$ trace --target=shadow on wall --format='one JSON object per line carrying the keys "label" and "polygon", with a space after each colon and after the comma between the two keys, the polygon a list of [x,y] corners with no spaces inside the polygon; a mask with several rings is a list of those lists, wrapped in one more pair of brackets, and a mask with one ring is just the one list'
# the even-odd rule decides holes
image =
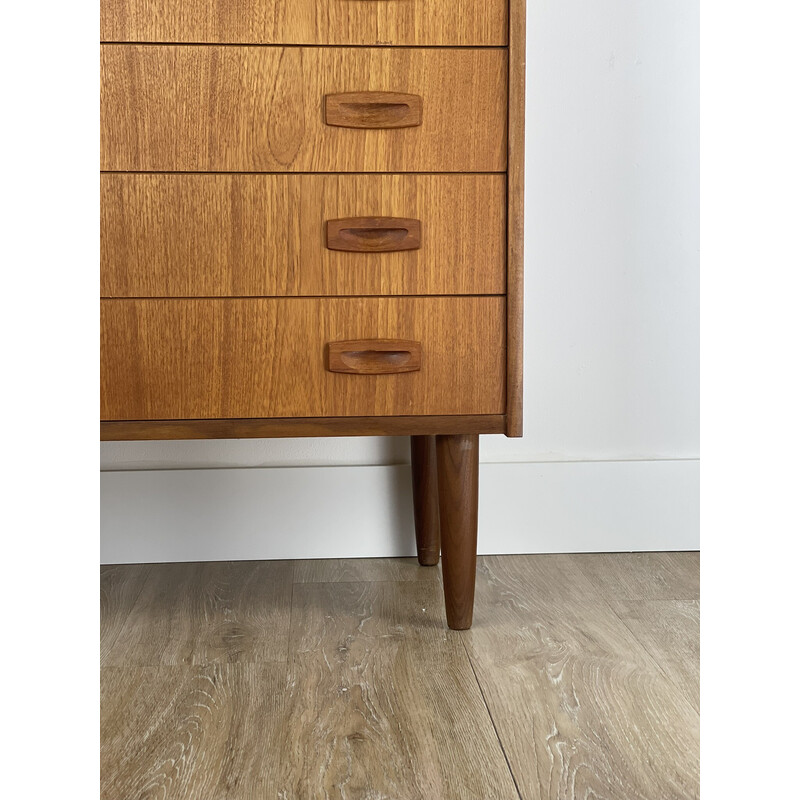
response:
{"label": "shadow on wall", "polygon": [[103,442],[101,446],[101,470],[190,469],[273,467],[384,465],[409,464],[410,460],[408,437],[334,437],[328,438],[199,440]]}
{"label": "shadow on wall", "polygon": [[408,439],[384,439],[385,457],[396,458],[405,464],[384,466],[337,466],[288,468],[125,470],[105,471],[101,477],[101,562],[106,563],[130,563],[297,558],[304,550],[320,558],[411,556],[415,551]]}

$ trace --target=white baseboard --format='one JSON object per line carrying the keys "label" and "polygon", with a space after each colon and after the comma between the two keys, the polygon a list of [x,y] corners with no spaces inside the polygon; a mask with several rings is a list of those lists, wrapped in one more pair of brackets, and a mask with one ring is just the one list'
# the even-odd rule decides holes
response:
{"label": "white baseboard", "polygon": [[[408,556],[415,554],[409,466],[363,466],[352,467],[162,470],[104,472],[101,477],[101,563],[131,563],[230,560]],[[699,548],[699,463],[693,460],[660,461],[489,463],[480,465],[479,550],[483,554],[660,550],[691,550]]]}

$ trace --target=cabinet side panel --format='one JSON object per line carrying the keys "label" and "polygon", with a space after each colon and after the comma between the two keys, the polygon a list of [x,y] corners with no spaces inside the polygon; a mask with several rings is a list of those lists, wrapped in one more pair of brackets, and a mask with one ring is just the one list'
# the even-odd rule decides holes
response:
{"label": "cabinet side panel", "polygon": [[522,437],[523,387],[523,287],[524,257],[524,166],[525,144],[525,0],[510,0],[509,62],[508,177],[507,185],[508,199],[507,326],[507,396],[506,435],[512,437]]}

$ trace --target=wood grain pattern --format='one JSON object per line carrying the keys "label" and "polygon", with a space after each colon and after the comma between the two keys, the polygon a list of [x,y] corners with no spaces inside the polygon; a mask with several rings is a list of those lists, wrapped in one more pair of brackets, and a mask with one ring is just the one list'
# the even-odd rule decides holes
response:
{"label": "wood grain pattern", "polygon": [[378,374],[395,374],[419,371],[422,367],[423,356],[421,342],[393,339],[362,339],[327,343],[327,369],[332,372],[367,375]]}
{"label": "wood grain pattern", "polygon": [[523,432],[523,373],[524,355],[523,351],[524,245],[524,178],[525,132],[526,0],[510,0],[509,83],[508,108],[508,241],[507,258],[507,421],[506,436],[519,438]]}
{"label": "wood grain pattern", "polygon": [[363,417],[337,417],[282,419],[177,420],[133,421],[107,421],[100,424],[101,441],[196,439],[244,438],[284,438],[334,436],[404,436],[449,433],[499,434],[505,431],[505,417],[501,415],[465,415],[443,416],[429,416]]}
{"label": "wood grain pattern", "polygon": [[326,245],[328,249],[358,252],[388,252],[419,249],[421,245],[421,227],[420,220],[395,217],[352,217],[344,219],[330,220],[326,221]]}
{"label": "wood grain pattern", "polygon": [[515,581],[521,584],[527,582],[530,586],[530,590],[540,599],[558,601],[567,599],[590,603],[595,602],[604,595],[585,575],[569,554],[546,553],[542,554],[506,556],[483,555],[479,559],[488,575],[500,570],[506,576],[513,576]]}
{"label": "wood grain pattern", "polygon": [[402,0],[307,0],[288,2],[280,0],[110,0],[101,0],[101,38],[106,41],[239,43],[270,44],[443,45],[505,45],[507,40],[507,5],[505,0]]}
{"label": "wood grain pattern", "polygon": [[366,558],[350,559],[308,559],[294,561],[294,583],[325,582],[363,582],[384,581],[398,582],[433,581],[439,584],[439,570],[422,569],[416,558]]}
{"label": "wood grain pattern", "polygon": [[[614,592],[640,588],[641,564],[620,554],[598,559],[615,579],[598,585],[568,555],[480,557],[474,629],[464,634],[446,629],[438,570],[419,567],[414,559],[371,559],[295,562],[295,582],[289,643],[284,626],[263,631],[288,661],[103,667],[101,675],[101,795],[104,800],[127,798],[277,798],[281,800],[391,798],[414,800],[590,800],[681,800],[698,797],[698,715],[676,686],[672,661],[697,652],[697,627],[689,607],[697,604],[696,556],[680,552],[665,559],[684,592],[692,581],[694,596],[688,600],[625,600]],[[196,620],[178,623],[156,603],[134,617],[139,630],[151,629],[159,640],[171,630],[171,652],[218,660],[218,653],[205,647],[206,603],[185,604]],[[230,576],[228,563],[209,564],[192,579],[191,592],[197,598],[214,597]],[[136,592],[114,590],[115,602],[104,603],[102,613],[126,620],[137,605]],[[134,565],[102,568],[115,587],[134,587],[144,568]],[[265,612],[273,602],[268,581],[252,585],[252,604]],[[184,584],[186,564],[160,565],[162,583]],[[101,616],[101,651],[109,651],[118,629]],[[666,623],[656,618],[672,603],[676,611]],[[676,659],[661,659],[662,650],[677,644]],[[623,614],[630,631],[608,604]]]}
{"label": "wood grain pattern", "polygon": [[286,662],[292,586],[292,566],[290,562],[231,562],[224,564],[159,564],[150,566],[145,584],[130,611],[120,632],[105,654],[103,665],[150,666],[165,665],[252,662]]}
{"label": "wood grain pattern", "polygon": [[513,800],[516,792],[462,644],[443,630],[439,586],[431,581],[397,587],[390,583],[298,584],[295,588],[290,664],[215,664],[207,666],[115,667],[103,669],[101,705],[102,798],[159,797],[181,800],[212,797],[361,800],[367,797],[457,800]]}
{"label": "wood grain pattern", "polygon": [[280,797],[280,777],[273,758],[286,731],[282,727],[286,680],[286,665],[264,664],[212,664],[200,666],[106,667],[101,672],[101,800],[140,800],[162,798],[173,800],[196,800]]}
{"label": "wood grain pattern", "polygon": [[566,594],[541,597],[532,576],[524,569],[527,557],[509,557],[487,564],[482,560],[478,573],[474,627],[464,636],[467,649],[523,800],[583,800],[587,798],[683,800],[699,797],[699,718],[696,711],[599,595],[579,600]]}
{"label": "wood grain pattern", "polygon": [[391,583],[308,583],[295,585],[292,626],[289,711],[286,720],[287,735],[278,760],[290,767],[286,785],[286,797],[307,798],[310,786],[315,797],[348,800],[371,798],[442,798],[511,800],[516,797],[513,783],[460,641],[443,630],[438,586],[430,581],[395,586]]}
{"label": "wood grain pattern", "polygon": [[640,642],[664,672],[689,700],[699,713],[700,707],[700,609],[698,600],[625,600],[614,598],[607,600],[617,615]]}
{"label": "wood grain pattern", "polygon": [[[503,171],[506,167],[507,55],[504,49],[315,48],[105,45],[101,47],[101,170],[158,171],[469,172]],[[325,125],[322,112],[323,97],[338,91],[374,91],[419,93],[426,108],[420,127],[386,130],[344,129]]]}
{"label": "wood grain pattern", "polygon": [[436,436],[411,436],[410,439],[415,532],[418,560],[421,565],[432,566],[438,564],[440,552],[440,532],[438,490],[438,476],[436,460]]}
{"label": "wood grain pattern", "polygon": [[696,598],[699,579],[699,553],[688,553],[653,552],[649,553],[607,553],[575,554],[568,556],[584,573],[598,590],[611,597],[632,600],[682,599],[691,600]]}
{"label": "wood grain pattern", "polygon": [[353,128],[384,129],[415,127],[422,124],[422,99],[419,95],[393,92],[350,92],[327,95],[324,100],[325,124],[335,126]]}
{"label": "wood grain pattern", "polygon": [[[101,294],[107,297],[230,296],[444,294],[501,294],[505,292],[505,175],[372,175],[136,174],[106,173],[101,175]],[[385,216],[420,219],[425,238],[419,250],[374,255],[326,249],[325,220],[353,217]]]}
{"label": "wood grain pattern", "polygon": [[472,625],[477,549],[478,513],[479,436],[470,434],[458,435],[440,435],[436,437],[436,458],[443,582],[448,626],[455,630],[466,630]]}
{"label": "wood grain pattern", "polygon": [[[108,420],[191,419],[428,414],[498,414],[504,411],[504,299],[497,297],[428,298],[105,300],[101,301],[101,417]],[[422,342],[426,357],[421,371],[397,375],[351,375],[328,372],[323,362],[326,342],[355,338],[397,338]]]}
{"label": "wood grain pattern", "polygon": [[101,627],[100,632],[101,654],[100,652],[101,664],[107,663],[108,654],[124,627],[129,613],[142,590],[150,569],[150,565],[132,565],[116,566],[102,567],[100,583],[100,613]]}

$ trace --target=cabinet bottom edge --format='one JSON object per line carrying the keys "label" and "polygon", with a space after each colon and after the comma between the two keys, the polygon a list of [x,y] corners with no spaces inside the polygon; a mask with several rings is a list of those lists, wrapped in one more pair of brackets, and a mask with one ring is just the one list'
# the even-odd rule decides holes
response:
{"label": "cabinet bottom edge", "polygon": [[212,420],[164,420],[100,421],[100,441],[197,439],[262,438],[290,438],[303,437],[462,434],[497,434],[506,432],[506,415],[395,416],[353,417],[216,419]]}

